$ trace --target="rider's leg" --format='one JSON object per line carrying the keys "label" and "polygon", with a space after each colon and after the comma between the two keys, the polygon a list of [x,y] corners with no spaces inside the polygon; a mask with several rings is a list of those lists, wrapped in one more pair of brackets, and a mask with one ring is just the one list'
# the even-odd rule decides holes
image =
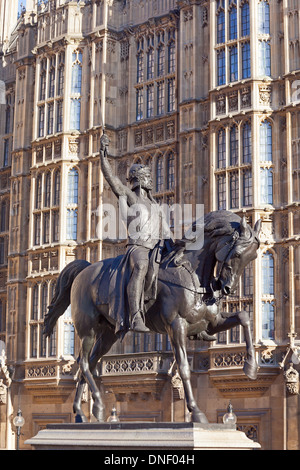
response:
{"label": "rider's leg", "polygon": [[145,248],[141,246],[134,250],[131,256],[132,274],[127,287],[127,291],[131,321],[131,330],[138,332],[147,332],[151,331],[145,326],[144,320],[144,316],[141,303],[144,288],[145,280],[148,271],[149,261],[149,249]]}

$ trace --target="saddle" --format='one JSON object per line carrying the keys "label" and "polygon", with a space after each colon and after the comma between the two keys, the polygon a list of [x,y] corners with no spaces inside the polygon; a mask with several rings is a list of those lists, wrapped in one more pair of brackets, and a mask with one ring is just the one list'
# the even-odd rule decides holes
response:
{"label": "saddle", "polygon": [[[195,299],[195,304],[201,300],[202,294],[206,294],[206,289],[201,287],[197,276],[192,269],[189,262],[183,259],[183,250],[181,245],[168,244],[162,241],[150,252],[149,266],[144,286],[143,303],[145,306],[145,311],[154,302],[157,296],[157,292],[158,280],[186,288],[194,293]],[[129,329],[129,308],[127,296],[127,286],[131,276],[130,253],[136,248],[134,245],[129,248],[125,254],[113,259],[109,259],[102,261],[103,265],[95,281],[97,294],[96,301],[96,305],[109,305],[109,310],[106,317],[112,324],[116,326],[116,332]]]}

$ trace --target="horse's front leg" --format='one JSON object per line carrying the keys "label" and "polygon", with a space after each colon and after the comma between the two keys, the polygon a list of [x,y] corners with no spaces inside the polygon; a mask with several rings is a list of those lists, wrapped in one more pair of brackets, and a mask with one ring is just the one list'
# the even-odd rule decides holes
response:
{"label": "horse's front leg", "polygon": [[191,375],[186,348],[187,338],[187,322],[182,318],[176,318],[172,323],[169,329],[169,334],[175,357],[178,367],[180,376],[183,382],[186,400],[188,409],[191,413],[192,419],[193,422],[208,423],[208,421],[205,415],[198,407],[194,398],[191,383]]}
{"label": "horse's front leg", "polygon": [[248,312],[243,311],[233,313],[230,314],[225,312],[220,313],[216,318],[216,323],[210,324],[207,330],[208,334],[213,334],[233,328],[236,326],[241,325],[244,331],[244,336],[246,345],[247,357],[245,361],[243,369],[246,375],[252,380],[256,380],[257,376],[258,367],[255,356],[255,351],[252,338],[250,323],[250,317]]}

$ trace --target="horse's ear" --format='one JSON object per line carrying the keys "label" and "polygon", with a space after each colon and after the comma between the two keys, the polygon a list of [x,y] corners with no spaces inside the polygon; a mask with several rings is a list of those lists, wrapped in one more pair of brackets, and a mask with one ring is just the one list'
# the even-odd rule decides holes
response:
{"label": "horse's ear", "polygon": [[241,236],[244,236],[246,232],[247,228],[247,223],[246,218],[244,215],[240,224],[240,232]]}
{"label": "horse's ear", "polygon": [[258,236],[260,232],[262,224],[262,220],[260,218],[256,223],[254,227],[254,232],[256,236]]}

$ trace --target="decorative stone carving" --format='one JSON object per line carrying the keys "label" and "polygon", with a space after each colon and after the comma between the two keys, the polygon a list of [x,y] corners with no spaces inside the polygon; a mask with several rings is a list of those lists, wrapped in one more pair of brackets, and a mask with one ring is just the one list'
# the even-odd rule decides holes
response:
{"label": "decorative stone carving", "polygon": [[153,143],[154,133],[152,125],[151,127],[146,128],[145,133],[145,144],[149,144]]}
{"label": "decorative stone carving", "polygon": [[136,358],[138,359],[132,358],[126,359],[110,360],[106,361],[104,373],[110,375],[112,374],[133,373],[149,372],[154,370],[154,362],[152,358],[148,357],[144,358]]}
{"label": "decorative stone carving", "polygon": [[272,347],[261,352],[260,357],[260,361],[262,364],[269,365],[275,365],[274,350]]}
{"label": "decorative stone carving", "polygon": [[26,371],[26,378],[30,378],[47,377],[55,377],[57,374],[56,366],[52,365],[48,365],[44,364],[46,365],[39,365],[35,366],[33,365],[27,368]]}
{"label": "decorative stone carving", "polygon": [[217,114],[224,114],[226,111],[226,96],[225,94],[221,94],[217,96],[216,109]]}
{"label": "decorative stone carving", "polygon": [[242,425],[237,425],[237,430],[244,432],[248,438],[256,442],[258,442],[258,425],[254,424],[240,424]]}
{"label": "decorative stone carving", "polygon": [[80,143],[79,139],[70,139],[69,142],[69,152],[72,154],[78,154],[79,152]]}
{"label": "decorative stone carving", "polygon": [[167,122],[166,127],[167,136],[166,137],[167,139],[171,139],[175,137],[175,121],[173,120]]}
{"label": "decorative stone carving", "polygon": [[268,85],[260,85],[259,88],[259,103],[266,106],[270,106],[271,104],[271,97],[272,87]]}
{"label": "decorative stone carving", "polygon": [[134,143],[135,147],[137,147],[142,146],[143,140],[142,135],[142,131],[140,130],[136,130],[134,136]]}
{"label": "decorative stone carving", "polygon": [[243,366],[246,357],[246,353],[243,351],[237,351],[239,352],[234,352],[218,353],[213,356],[213,366],[217,368],[226,367],[239,366]]}
{"label": "decorative stone carving", "polygon": [[58,156],[59,158],[61,154],[61,140],[59,139],[54,142],[54,155],[57,159]]}
{"label": "decorative stone carving", "polygon": [[52,142],[50,142],[46,144],[46,148],[45,153],[46,160],[51,160],[52,158]]}
{"label": "decorative stone carving", "polygon": [[183,21],[185,22],[189,21],[193,19],[193,10],[194,9],[190,8],[183,11]]}
{"label": "decorative stone carving", "polygon": [[233,111],[238,110],[238,93],[236,90],[230,93],[229,92],[228,101],[229,111]]}
{"label": "decorative stone carving", "polygon": [[5,405],[7,402],[7,386],[4,384],[3,379],[0,379],[0,406],[3,405]]}
{"label": "decorative stone carving", "polygon": [[241,106],[242,108],[246,108],[251,106],[251,88],[249,87],[243,87],[241,91]]}
{"label": "decorative stone carving", "polygon": [[10,373],[6,363],[6,357],[5,350],[3,347],[0,357],[0,406],[6,404],[7,402],[7,391],[8,389],[11,385],[12,381]]}
{"label": "decorative stone carving", "polygon": [[155,140],[158,141],[163,141],[164,139],[164,129],[163,125],[157,125],[155,131]]}
{"label": "decorative stone carving", "polygon": [[295,395],[299,394],[299,375],[298,371],[295,370],[294,367],[293,363],[291,362],[289,367],[284,373],[284,375],[286,383],[286,388],[289,394]]}
{"label": "decorative stone carving", "polygon": [[180,400],[184,399],[184,393],[183,382],[177,370],[175,374],[172,378],[171,381],[171,382],[173,389],[173,394],[175,391],[175,397],[177,394],[177,396]]}

